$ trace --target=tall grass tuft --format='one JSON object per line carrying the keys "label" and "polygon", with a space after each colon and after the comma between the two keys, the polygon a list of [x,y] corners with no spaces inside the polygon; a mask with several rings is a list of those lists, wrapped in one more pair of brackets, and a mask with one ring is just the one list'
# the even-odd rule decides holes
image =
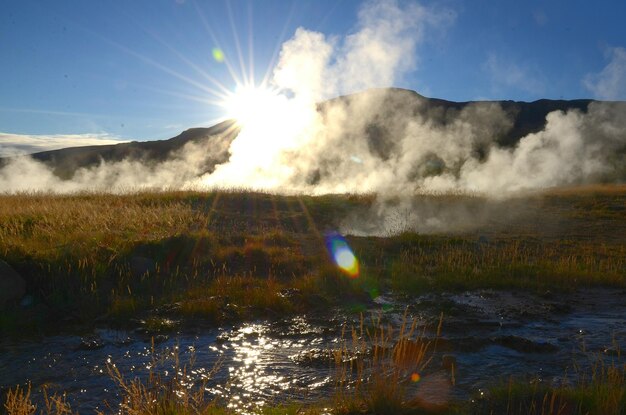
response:
{"label": "tall grass tuft", "polygon": [[[174,364],[173,375],[167,378],[152,369],[158,365],[154,360],[146,380],[136,378],[128,380],[112,362],[107,364],[108,372],[119,388],[121,399],[117,408],[110,407],[111,411],[121,415],[172,415],[176,414],[189,415],[216,415],[225,413],[223,409],[217,407],[214,400],[208,398],[205,393],[206,382],[218,370],[221,363],[219,361],[207,375],[203,377],[203,381],[196,385],[192,384],[188,375],[194,363],[193,354],[188,364],[181,365],[177,347],[173,353]],[[98,415],[105,415],[101,411]]]}
{"label": "tall grass tuft", "polygon": [[585,372],[578,370],[571,384],[550,386],[542,382],[520,382],[511,378],[506,385],[493,388],[485,404],[478,408],[478,413],[501,413],[507,415],[612,415],[621,415],[626,414],[626,364],[618,361],[608,363],[599,357],[589,371]]}
{"label": "tall grass tuft", "polygon": [[31,384],[24,388],[17,386],[7,391],[4,407],[6,411],[7,415],[33,415],[37,414],[46,415],[69,415],[73,414],[70,404],[67,402],[65,394],[60,395],[55,393],[50,395],[45,387],[42,389],[43,401],[43,408],[38,411],[37,405],[32,402],[31,397]]}
{"label": "tall grass tuft", "polygon": [[335,366],[337,371],[337,381],[334,402],[335,412],[341,414],[369,413],[378,414],[395,414],[412,413],[432,410],[432,406],[416,393],[420,389],[416,383],[423,375],[432,359],[436,344],[441,332],[442,322],[441,317],[434,339],[427,339],[426,328],[418,329],[418,321],[414,319],[410,320],[405,313],[399,327],[383,323],[380,315],[369,328],[362,319],[359,328],[351,328],[348,334],[344,333],[343,340],[340,347],[334,351]]}

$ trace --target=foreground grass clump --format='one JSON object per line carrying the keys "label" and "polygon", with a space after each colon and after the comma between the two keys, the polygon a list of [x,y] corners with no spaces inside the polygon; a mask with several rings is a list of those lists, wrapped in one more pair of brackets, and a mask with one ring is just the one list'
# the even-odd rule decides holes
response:
{"label": "foreground grass clump", "polygon": [[[417,329],[417,320],[409,320],[405,314],[400,327],[382,323],[380,318],[369,327],[365,327],[362,320],[360,328],[351,328],[350,339],[345,339],[340,348],[334,351],[335,364],[337,369],[337,385],[333,405],[335,414],[399,414],[440,413],[448,408],[448,393],[451,388],[453,380],[448,374],[424,373],[432,359],[437,340],[440,336],[442,320],[441,319],[433,341],[425,336],[425,329]],[[428,383],[437,386],[429,391]],[[426,386],[418,383],[426,379]]]}
{"label": "foreground grass clump", "polygon": [[[117,408],[109,407],[108,411],[95,411],[99,415],[111,414],[126,415],[235,415],[239,413],[219,405],[215,401],[207,399],[201,387],[191,391],[175,381],[165,380],[157,375],[153,375],[145,382],[138,379],[127,380],[119,373],[112,373],[120,383],[122,399]],[[24,389],[17,387],[8,392],[4,408],[7,415],[69,415],[78,414],[67,401],[65,397],[56,395],[50,396],[45,395],[43,408],[39,408],[31,399],[31,387]],[[254,413],[260,415],[322,415],[327,413],[323,408],[311,407],[305,407],[300,404],[286,404],[273,407],[266,407],[258,408]]]}
{"label": "foreground grass clump", "polygon": [[[429,414],[472,415],[487,414],[520,415],[619,415],[626,413],[626,401],[625,366],[612,365],[604,368],[589,379],[582,378],[575,380],[579,383],[572,386],[550,387],[537,382],[523,383],[511,380],[508,384],[490,389],[489,397],[477,404],[455,401],[438,404],[429,403],[420,398],[407,396],[402,383],[391,384],[392,377],[405,371],[394,369],[377,372],[371,384],[362,382],[352,391],[345,389],[338,390],[331,401],[314,404],[293,403],[270,407],[260,407],[252,412],[261,415],[319,415],[331,413],[348,415]],[[190,389],[184,380],[187,368],[180,368],[174,377],[167,379],[152,372],[146,380],[137,379],[128,380],[112,365],[110,371],[120,390],[120,401],[113,405],[107,403],[109,410],[99,414],[114,413],[126,415],[155,415],[178,414],[201,415],[232,415],[236,413],[205,395],[203,386]],[[39,408],[32,400],[30,386],[23,388],[17,387],[9,390],[6,396],[3,409],[7,415],[67,415],[76,413],[67,401],[67,395],[49,394],[43,390],[43,405]],[[398,362],[398,356],[421,358],[422,349],[418,352],[406,351],[406,344],[398,343],[393,346],[386,369]],[[345,367],[347,363],[339,363],[338,368]],[[379,357],[374,357],[367,365],[371,364]],[[425,362],[418,360],[414,366]],[[374,368],[383,369],[375,364]]]}
{"label": "foreground grass clump", "polygon": [[6,399],[3,407],[7,415],[33,415],[37,414],[54,415],[70,415],[74,413],[72,410],[71,405],[67,402],[67,398],[65,394],[61,395],[55,394],[49,395],[45,387],[42,389],[43,401],[43,408],[39,408],[31,399],[31,386],[30,384],[25,388],[17,387],[8,391],[6,395]]}
{"label": "foreground grass clump", "polygon": [[[331,304],[352,304],[355,310],[382,292],[419,293],[431,290],[461,290],[477,288],[566,289],[596,285],[626,287],[626,186],[603,186],[522,196],[504,201],[493,201],[473,195],[415,195],[412,212],[399,216],[391,200],[387,210],[392,224],[379,215],[378,199],[372,195],[283,196],[241,191],[53,195],[47,194],[0,195],[0,256],[26,280],[28,300],[22,308],[15,302],[9,309],[0,311],[0,330],[18,332],[30,327],[36,329],[52,322],[79,323],[110,320],[119,323],[144,312],[163,310],[216,322],[260,316],[296,312]],[[324,245],[325,233],[379,222],[392,228],[375,230],[380,236],[347,236],[360,264],[361,275],[353,280],[339,273]],[[453,212],[446,217],[454,226],[418,216],[432,211]]]}
{"label": "foreground grass clump", "polygon": [[599,415],[610,414],[620,415],[626,413],[626,365],[620,361],[608,364],[599,359],[597,363],[591,368],[590,373],[578,373],[572,384],[560,386],[548,386],[541,382],[521,382],[511,379],[507,384],[495,387],[490,391],[490,395],[475,413],[528,414],[528,415],[577,414]]}

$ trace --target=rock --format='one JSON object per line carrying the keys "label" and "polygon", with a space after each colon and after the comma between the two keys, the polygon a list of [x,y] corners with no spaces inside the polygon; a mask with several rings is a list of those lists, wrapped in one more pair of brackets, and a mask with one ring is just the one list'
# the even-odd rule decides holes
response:
{"label": "rock", "polygon": [[495,343],[508,348],[524,353],[552,353],[558,351],[558,347],[548,342],[537,342],[525,338],[512,335],[508,335],[490,339]]}
{"label": "rock", "polygon": [[228,303],[220,306],[221,318],[225,321],[237,321],[241,319],[242,314],[244,314],[244,308],[232,303]]}
{"label": "rock", "polygon": [[129,336],[124,336],[126,337],[119,338],[114,341],[114,344],[119,347],[122,346],[126,346],[131,344],[134,343],[134,339]]}
{"label": "rock", "polygon": [[79,346],[77,346],[75,350],[80,351],[88,351],[97,350],[102,348],[105,346],[104,342],[99,336],[96,335],[92,336],[81,338],[81,342]]}
{"label": "rock", "polygon": [[137,277],[141,277],[146,275],[151,274],[156,272],[156,265],[155,261],[149,258],[144,257],[140,256],[133,256],[130,260],[130,269],[133,276]]}
{"label": "rock", "polygon": [[26,291],[26,284],[23,278],[6,262],[0,259],[0,309],[3,309],[7,307],[12,303],[19,301],[24,295]]}
{"label": "rock", "polygon": [[290,359],[299,365],[307,366],[320,367],[326,367],[330,364],[335,361],[335,356],[332,350],[326,349],[314,348],[309,350],[305,350],[298,353],[296,355],[290,356]]}
{"label": "rock", "polygon": [[222,332],[217,336],[215,341],[219,344],[223,344],[230,340],[230,336],[229,333],[225,332]]}

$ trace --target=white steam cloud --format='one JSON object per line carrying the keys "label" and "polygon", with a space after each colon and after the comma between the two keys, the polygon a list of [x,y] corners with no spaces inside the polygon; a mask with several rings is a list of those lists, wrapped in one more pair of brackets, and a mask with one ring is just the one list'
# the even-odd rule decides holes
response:
{"label": "white steam cloud", "polygon": [[283,46],[273,79],[274,86],[289,93],[290,98],[280,95],[258,124],[246,125],[232,144],[230,160],[202,178],[201,182],[208,185],[249,186],[281,191],[292,190],[314,193],[373,192],[380,194],[414,194],[418,192],[468,191],[499,195],[525,190],[602,180],[622,180],[624,158],[617,153],[626,146],[624,105],[592,103],[585,114],[577,110],[548,113],[545,130],[522,138],[515,147],[502,148],[495,141],[513,128],[514,116],[495,103],[475,103],[459,109],[431,108],[426,99],[402,90],[377,89],[327,102],[320,109],[316,104],[323,99],[349,91],[391,85],[416,64],[416,47],[428,29],[450,25],[451,14],[414,5],[402,10],[395,1],[368,2],[360,12],[358,30],[344,39],[332,38],[300,28]]}
{"label": "white steam cloud", "polygon": [[[130,189],[141,187],[170,188],[242,187],[284,192],[330,193],[353,192],[375,192],[381,196],[373,216],[383,217],[389,199],[408,197],[424,192],[477,192],[497,196],[511,195],[518,191],[598,181],[619,181],[625,178],[626,126],[625,106],[620,103],[591,103],[586,112],[575,110],[547,114],[545,129],[504,146],[500,139],[515,128],[515,114],[496,103],[483,102],[459,106],[442,106],[407,90],[388,89],[418,65],[417,48],[430,32],[444,30],[454,21],[454,12],[412,4],[402,7],[395,0],[369,1],[361,8],[355,32],[341,39],[300,28],[283,46],[270,84],[278,93],[267,96],[233,141],[217,138],[207,145],[189,144],[162,163],[149,165],[140,161],[102,163],[97,167],[79,169],[70,180],[61,180],[44,164],[22,157],[0,170],[0,193],[27,190],[60,191]],[[443,220],[439,206],[422,208],[422,227],[427,230],[440,230],[439,224],[463,216],[458,211]],[[318,104],[326,99],[363,90],[367,91]],[[394,205],[414,210],[415,206],[409,201]],[[207,168],[207,157],[218,163],[214,168]],[[599,77],[594,84],[600,86]]]}
{"label": "white steam cloud", "polygon": [[228,148],[228,143],[223,134],[207,142],[189,142],[181,149],[170,154],[168,159],[160,163],[129,159],[118,162],[107,163],[101,160],[97,167],[77,169],[69,180],[64,180],[58,176],[54,170],[46,165],[27,156],[15,157],[6,165],[0,169],[0,192],[7,193],[39,191],[59,193],[68,193],[82,191],[92,191],[121,193],[141,189],[177,189],[186,188],[207,170],[207,166],[214,162],[213,158],[222,159]]}

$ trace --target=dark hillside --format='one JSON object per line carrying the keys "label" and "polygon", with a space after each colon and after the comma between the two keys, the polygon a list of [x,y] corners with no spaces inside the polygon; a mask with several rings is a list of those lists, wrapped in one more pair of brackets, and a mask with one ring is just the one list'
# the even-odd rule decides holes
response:
{"label": "dark hillside", "polygon": [[[540,131],[545,127],[546,117],[550,112],[576,110],[586,112],[592,100],[584,99],[566,101],[543,99],[532,102],[504,101],[479,101],[457,102],[425,97],[414,91],[396,88],[370,90],[329,100],[318,105],[318,110],[323,114],[332,106],[338,104],[344,105],[351,117],[361,116],[360,112],[365,101],[369,110],[367,122],[352,129],[350,124],[345,127],[346,133],[366,139],[371,150],[385,161],[395,149],[394,138],[411,119],[436,125],[443,126],[456,122],[460,116],[473,123],[479,134],[486,134],[489,142],[495,142],[504,147],[514,146],[523,136]],[[228,147],[240,130],[234,120],[229,120],[208,128],[191,128],[170,139],[164,140],[124,143],[113,145],[78,147],[35,153],[31,157],[52,167],[56,175],[64,179],[70,179],[78,168],[95,166],[103,162],[138,161],[148,164],[160,163],[173,156],[187,144],[192,142],[205,146],[202,154],[206,154],[205,171],[210,172],[215,166],[228,160]],[[481,158],[489,151],[480,144],[474,150]],[[626,115],[626,103],[615,103],[623,106]],[[489,114],[493,114],[493,120],[489,121]],[[481,116],[472,117],[473,112]]]}

